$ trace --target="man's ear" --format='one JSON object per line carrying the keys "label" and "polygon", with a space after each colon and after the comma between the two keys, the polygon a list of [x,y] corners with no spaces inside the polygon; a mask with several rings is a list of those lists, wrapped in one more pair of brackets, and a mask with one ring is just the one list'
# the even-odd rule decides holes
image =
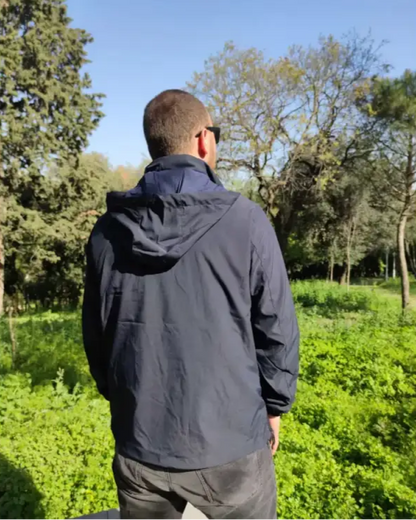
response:
{"label": "man's ear", "polygon": [[201,158],[205,158],[207,156],[208,152],[207,134],[208,132],[205,128],[201,133],[198,139],[198,152]]}

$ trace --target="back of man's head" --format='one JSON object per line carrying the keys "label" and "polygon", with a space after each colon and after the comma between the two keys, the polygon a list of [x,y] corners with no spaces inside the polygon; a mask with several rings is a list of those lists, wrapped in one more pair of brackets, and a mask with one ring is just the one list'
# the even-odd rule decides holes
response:
{"label": "back of man's head", "polygon": [[151,157],[155,159],[168,155],[192,153],[193,141],[198,133],[211,123],[209,114],[202,102],[192,95],[183,90],[165,90],[149,102],[145,109],[143,121],[144,132]]}

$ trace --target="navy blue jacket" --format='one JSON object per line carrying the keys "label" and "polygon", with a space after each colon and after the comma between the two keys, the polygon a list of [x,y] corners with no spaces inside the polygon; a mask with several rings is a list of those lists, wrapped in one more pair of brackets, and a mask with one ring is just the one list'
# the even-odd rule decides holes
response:
{"label": "navy blue jacket", "polygon": [[87,273],[83,311],[84,343],[92,374],[101,393],[110,401],[113,431],[118,451],[125,457],[161,467],[187,470],[206,468],[234,461],[264,447],[270,438],[267,414],[279,415],[289,410],[294,400],[298,370],[299,333],[288,278],[275,232],[261,208],[241,195],[225,190],[205,162],[186,155],[158,159],[150,165],[138,186],[130,192],[108,194],[108,211],[95,225],[87,249]]}

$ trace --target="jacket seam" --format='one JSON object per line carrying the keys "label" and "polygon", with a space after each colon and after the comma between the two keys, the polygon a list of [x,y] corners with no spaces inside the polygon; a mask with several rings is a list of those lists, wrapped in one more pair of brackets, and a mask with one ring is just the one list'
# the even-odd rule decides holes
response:
{"label": "jacket seam", "polygon": [[[285,343],[284,366],[284,370],[280,370],[283,372],[283,376],[286,386],[288,396],[290,400],[290,392],[289,385],[287,379],[287,371],[286,373],[287,368],[288,342],[286,337],[281,326],[281,322],[277,310],[273,301],[271,288],[270,285],[270,280],[265,269],[264,270],[264,265],[261,257],[256,246],[250,236],[251,242],[254,250],[260,263],[265,280],[267,285],[268,295],[270,301],[276,317],[278,325],[280,329],[284,339]],[[267,403],[266,401],[266,406],[268,406]]]}

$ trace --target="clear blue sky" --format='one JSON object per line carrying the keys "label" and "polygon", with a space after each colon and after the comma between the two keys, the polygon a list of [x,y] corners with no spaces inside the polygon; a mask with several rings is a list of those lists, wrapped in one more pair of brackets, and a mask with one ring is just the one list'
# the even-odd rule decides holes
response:
{"label": "clear blue sky", "polygon": [[113,165],[124,164],[139,164],[147,150],[142,130],[142,116],[145,105],[152,97],[164,89],[183,87],[195,71],[202,71],[205,58],[222,50],[225,41],[232,40],[240,47],[256,47],[264,51],[267,56],[280,57],[292,43],[306,45],[315,43],[320,34],[339,37],[352,29],[365,36],[370,28],[375,41],[388,40],[383,52],[387,62],[394,67],[393,74],[399,74],[406,68],[416,69],[416,0],[68,0],[69,10],[74,25],[90,32],[96,41],[88,47],[90,63],[88,70],[92,77],[94,90],[105,93],[107,97],[104,104],[105,117],[91,138],[89,150],[100,152],[108,156]]}

